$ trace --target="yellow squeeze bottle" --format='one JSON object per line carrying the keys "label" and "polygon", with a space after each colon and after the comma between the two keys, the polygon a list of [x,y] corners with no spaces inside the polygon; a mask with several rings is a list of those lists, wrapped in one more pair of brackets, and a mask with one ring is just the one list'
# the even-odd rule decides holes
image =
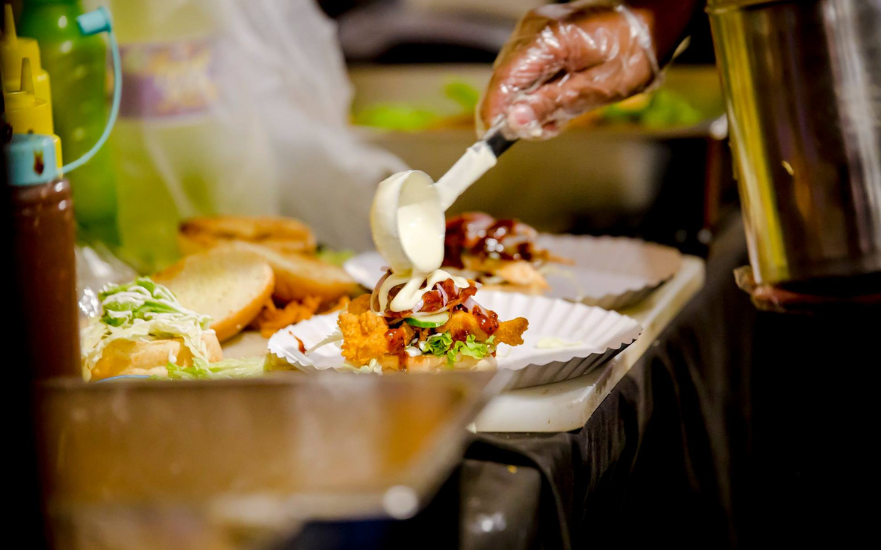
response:
{"label": "yellow squeeze bottle", "polygon": [[0,38],[0,71],[3,77],[2,82],[4,96],[5,100],[8,93],[21,89],[20,84],[22,77],[21,71],[24,59],[30,59],[30,66],[33,91],[37,98],[46,102],[49,106],[48,122],[50,126],[50,131],[41,133],[54,134],[52,124],[50,79],[48,73],[42,68],[39,47],[36,40],[17,36],[11,4],[5,4],[5,23],[3,32]]}
{"label": "yellow squeeze bottle", "polygon": [[52,121],[52,110],[49,102],[37,96],[35,92],[35,85],[32,74],[30,58],[25,57],[21,62],[21,66],[19,71],[20,81],[16,91],[8,91],[4,80],[5,119],[12,129],[13,134],[37,134],[49,136],[55,145],[56,159],[60,169],[62,165],[61,148],[60,138],[54,132]]}

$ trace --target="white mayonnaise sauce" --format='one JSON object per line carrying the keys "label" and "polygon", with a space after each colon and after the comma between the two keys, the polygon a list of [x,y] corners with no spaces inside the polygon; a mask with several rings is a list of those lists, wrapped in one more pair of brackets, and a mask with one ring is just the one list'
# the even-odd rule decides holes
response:
{"label": "white mayonnaise sauce", "polygon": [[[379,290],[380,311],[390,310],[398,312],[413,309],[427,292],[437,283],[452,278],[458,288],[468,288],[468,279],[453,276],[440,269],[443,261],[445,228],[445,210],[472,184],[496,164],[496,158],[485,142],[479,142],[467,150],[461,159],[435,184],[426,173],[412,170],[395,174],[380,183],[374,198],[370,217],[373,240],[380,254],[389,262],[392,272]],[[404,287],[389,304],[388,295],[390,290],[401,283]]]}

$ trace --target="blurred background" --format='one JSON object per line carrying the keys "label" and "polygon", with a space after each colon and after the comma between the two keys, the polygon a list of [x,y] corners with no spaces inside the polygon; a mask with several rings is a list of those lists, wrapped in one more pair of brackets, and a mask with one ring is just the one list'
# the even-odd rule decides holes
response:
{"label": "blurred background", "polygon": [[[106,116],[112,84],[101,39],[72,40],[57,10],[108,6],[113,14],[122,54],[123,107],[109,144],[88,166],[70,175],[81,239],[103,243],[138,271],[151,272],[178,259],[176,232],[180,219],[211,214],[283,214],[304,220],[324,245],[359,252],[373,247],[366,231],[368,206],[375,183],[408,165],[438,179],[476,138],[472,115],[498,52],[522,15],[546,2],[538,0],[393,0],[351,1],[275,0],[14,0],[19,35],[36,37],[43,52],[43,69],[52,75],[56,97],[79,97],[88,112],[70,112],[73,102],[53,101],[54,118],[66,162],[79,156],[96,140]],[[549,142],[522,143],[458,201],[452,211],[484,210],[498,217],[516,217],[544,231],[639,236],[704,256],[719,218],[734,202],[724,105],[715,68],[707,16],[700,12],[691,25],[691,37],[657,89],[578,119],[564,135]]]}
{"label": "blurred background", "polygon": [[[639,236],[675,246],[690,253],[705,254],[716,223],[736,199],[728,154],[724,104],[716,73],[708,18],[701,12],[690,25],[690,38],[656,91],[577,120],[569,131],[552,142],[519,144],[517,154],[501,157],[499,165],[466,193],[453,210],[485,210],[500,216],[518,217],[546,231]],[[341,46],[354,88],[352,114],[357,133],[437,179],[474,138],[471,112],[489,77],[493,61],[523,13],[547,3],[540,0],[383,0],[355,2],[319,2],[323,10],[338,23]]]}

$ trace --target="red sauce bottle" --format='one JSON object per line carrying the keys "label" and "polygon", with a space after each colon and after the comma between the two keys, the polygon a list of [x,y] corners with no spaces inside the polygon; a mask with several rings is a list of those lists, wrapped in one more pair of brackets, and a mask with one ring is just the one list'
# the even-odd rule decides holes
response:
{"label": "red sauce bottle", "polygon": [[70,184],[59,174],[54,143],[49,136],[34,134],[15,134],[4,147],[7,156],[8,182],[5,191],[9,196],[14,227],[13,241],[16,289],[27,309],[23,321],[27,332],[27,345],[37,370],[36,377],[65,376],[81,376],[79,321],[76,286],[75,227]]}

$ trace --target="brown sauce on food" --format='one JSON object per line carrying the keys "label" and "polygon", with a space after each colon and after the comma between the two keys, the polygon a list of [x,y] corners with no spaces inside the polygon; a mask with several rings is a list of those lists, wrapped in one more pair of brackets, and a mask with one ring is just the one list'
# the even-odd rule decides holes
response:
{"label": "brown sauce on food", "polygon": [[477,319],[478,325],[483,332],[490,336],[498,330],[499,326],[498,314],[492,311],[483,309],[480,305],[475,305],[471,311],[472,315]]}
{"label": "brown sauce on food", "polygon": [[469,255],[481,258],[488,258],[513,261],[520,260],[531,261],[542,254],[536,250],[534,243],[537,233],[534,228],[515,219],[496,220],[485,213],[466,213],[449,219],[446,226],[444,266],[462,269],[464,265],[462,255]]}
{"label": "brown sauce on food", "polygon": [[402,328],[393,328],[386,331],[385,335],[388,345],[388,354],[394,355],[398,355],[403,353],[407,343],[406,340],[406,331]]}
{"label": "brown sauce on food", "polygon": [[[403,284],[397,285],[389,290],[387,307],[383,314],[387,319],[397,319],[411,316],[414,312],[425,313],[432,313],[451,308],[466,301],[478,291],[475,282],[469,282],[469,286],[463,289],[456,286],[452,278],[441,282],[436,283],[432,289],[425,293],[413,309],[399,312],[393,312],[388,309],[391,303],[404,286]],[[373,309],[378,311],[380,303],[378,293],[374,292],[372,299]],[[388,271],[376,286],[377,290],[390,274]]]}

